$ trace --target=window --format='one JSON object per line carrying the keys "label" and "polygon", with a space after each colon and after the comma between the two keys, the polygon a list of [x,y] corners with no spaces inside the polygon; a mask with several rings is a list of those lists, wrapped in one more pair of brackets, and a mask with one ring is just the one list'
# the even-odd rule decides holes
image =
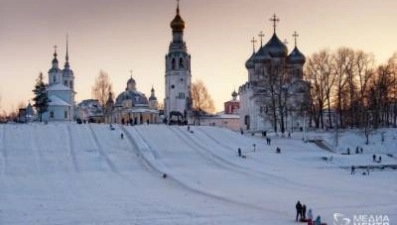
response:
{"label": "window", "polygon": [[54,74],[53,79],[53,83],[56,83],[56,76]]}
{"label": "window", "polygon": [[65,79],[64,84],[66,86],[68,86],[68,83]]}
{"label": "window", "polygon": [[175,58],[172,58],[171,62],[171,66],[172,70],[175,70],[176,69],[176,65]]}
{"label": "window", "polygon": [[184,63],[183,58],[180,58],[179,61],[179,66],[180,68],[184,68]]}
{"label": "window", "polygon": [[70,81],[70,88],[73,89],[73,81]]}
{"label": "window", "polygon": [[54,112],[52,110],[50,113],[50,118],[54,118]]}
{"label": "window", "polygon": [[181,99],[185,99],[185,93],[181,92],[180,91],[178,98]]}
{"label": "window", "polygon": [[64,117],[65,119],[68,118],[68,114],[67,111],[64,111]]}
{"label": "window", "polygon": [[174,89],[175,87],[175,85],[171,85],[171,88]]}

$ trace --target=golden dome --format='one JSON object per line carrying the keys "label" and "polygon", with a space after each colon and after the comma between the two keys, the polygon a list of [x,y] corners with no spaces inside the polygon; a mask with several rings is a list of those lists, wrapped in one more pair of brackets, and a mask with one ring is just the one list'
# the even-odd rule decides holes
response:
{"label": "golden dome", "polygon": [[177,14],[173,20],[172,20],[170,25],[173,30],[173,31],[177,31],[182,32],[185,27],[185,23],[179,14],[179,5],[177,8]]}

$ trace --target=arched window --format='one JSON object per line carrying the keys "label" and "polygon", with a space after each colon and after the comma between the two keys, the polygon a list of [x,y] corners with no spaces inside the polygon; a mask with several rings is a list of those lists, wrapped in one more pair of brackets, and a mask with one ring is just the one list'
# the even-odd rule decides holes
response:
{"label": "arched window", "polygon": [[70,84],[70,88],[73,89],[73,81],[70,81],[69,84]]}
{"label": "arched window", "polygon": [[66,86],[68,86],[68,83],[65,79],[64,84]]}
{"label": "arched window", "polygon": [[53,83],[56,83],[56,75],[53,75]]}
{"label": "arched window", "polygon": [[183,58],[180,58],[179,61],[179,66],[180,68],[184,68],[184,63]]}
{"label": "arched window", "polygon": [[176,63],[175,58],[172,58],[171,62],[171,66],[172,70],[175,70],[176,68]]}

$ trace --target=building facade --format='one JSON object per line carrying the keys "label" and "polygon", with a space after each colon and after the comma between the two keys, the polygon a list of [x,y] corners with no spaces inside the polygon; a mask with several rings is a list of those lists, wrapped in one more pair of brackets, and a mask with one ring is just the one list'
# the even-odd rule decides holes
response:
{"label": "building facade", "polygon": [[175,18],[172,20],[170,25],[172,29],[172,40],[170,44],[168,53],[165,57],[165,65],[166,69],[165,80],[165,89],[164,110],[165,118],[169,121],[173,120],[173,115],[181,115],[185,121],[186,121],[190,111],[192,103],[191,96],[191,57],[187,50],[186,44],[183,38],[183,32],[185,27],[185,23],[180,15],[179,2],[178,3]]}
{"label": "building facade", "polygon": [[48,84],[46,88],[49,99],[48,108],[47,112],[43,114],[43,119],[47,121],[71,121],[75,119],[75,100],[74,81],[75,77],[73,72],[70,67],[68,49],[68,39],[66,42],[66,52],[64,68],[61,70],[59,67],[59,62],[57,58],[56,45],[55,47],[53,56],[52,65],[48,72]]}
{"label": "building facade", "polygon": [[[299,50],[296,43],[297,33],[294,33],[295,43],[294,49],[288,54],[288,48],[278,37],[276,33],[276,24],[279,20],[275,14],[271,20],[273,21],[274,33],[268,42],[264,45],[262,44],[263,36],[262,31],[260,34],[260,48],[256,51],[253,47],[253,53],[247,61],[245,65],[248,72],[248,81],[239,87],[240,107],[240,124],[241,128],[249,132],[273,131],[280,132],[284,132],[287,130],[292,130],[296,127],[301,127],[303,123],[303,114],[310,102],[310,87],[309,83],[303,80],[303,67],[306,60],[305,57]],[[255,47],[255,38],[251,41]]]}
{"label": "building facade", "polygon": [[110,94],[104,110],[105,122],[110,123],[115,123],[136,125],[146,123],[159,123],[159,112],[157,108],[157,97],[156,99],[154,88],[152,88],[151,93],[149,101],[145,94],[137,90],[136,85],[136,81],[131,77],[127,82],[127,86],[125,90],[117,96],[117,97],[114,103],[111,94]]}

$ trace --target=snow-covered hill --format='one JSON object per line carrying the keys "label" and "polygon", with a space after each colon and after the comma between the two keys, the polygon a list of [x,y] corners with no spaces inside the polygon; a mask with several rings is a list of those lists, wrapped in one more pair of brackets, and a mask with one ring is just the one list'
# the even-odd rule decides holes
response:
{"label": "snow-covered hill", "polygon": [[[361,174],[367,170],[357,169],[355,175],[350,174],[350,165],[367,166],[397,165],[395,131],[384,130],[385,142],[381,143],[379,134],[374,134],[370,145],[366,146],[361,134],[353,132],[339,134],[337,153],[324,150],[312,143],[302,141],[302,133],[293,133],[291,139],[280,138],[270,133],[271,145],[267,145],[264,137],[245,135],[214,127],[191,127],[191,132],[184,127],[159,125],[124,126],[116,125],[113,131],[108,125],[59,123],[49,124],[0,124],[0,224],[80,225],[97,224],[145,224],[155,225],[162,224],[220,224],[295,224],[295,203],[299,200],[314,210],[314,215],[321,215],[324,221],[332,224],[334,213],[341,213],[351,218],[355,215],[387,215],[391,224],[397,223],[397,171],[390,169],[372,169],[369,176]],[[319,136],[332,146],[333,134],[309,133],[308,136]],[[382,157],[382,163],[372,162],[372,154]],[[364,148],[363,154],[355,154],[356,145]],[[353,151],[351,155],[340,154],[348,147]],[[241,148],[245,158],[238,157],[237,148]],[[276,153],[276,147],[281,148],[281,154]]]}

